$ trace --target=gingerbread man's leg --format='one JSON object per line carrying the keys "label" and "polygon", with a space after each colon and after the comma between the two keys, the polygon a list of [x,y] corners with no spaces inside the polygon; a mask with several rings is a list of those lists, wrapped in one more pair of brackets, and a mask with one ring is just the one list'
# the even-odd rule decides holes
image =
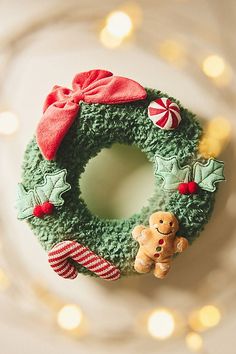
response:
{"label": "gingerbread man's leg", "polygon": [[142,250],[139,250],[136,257],[134,265],[135,270],[139,273],[148,273],[151,269],[153,263],[152,259],[151,259],[145,254],[144,254]]}
{"label": "gingerbread man's leg", "polygon": [[154,275],[158,278],[162,279],[166,276],[169,271],[171,267],[171,262],[170,260],[167,262],[162,262],[164,263],[159,262],[155,263]]}

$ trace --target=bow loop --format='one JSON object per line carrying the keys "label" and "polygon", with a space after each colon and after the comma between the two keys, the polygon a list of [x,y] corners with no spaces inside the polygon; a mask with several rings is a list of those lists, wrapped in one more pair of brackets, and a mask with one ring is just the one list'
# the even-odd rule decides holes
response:
{"label": "bow loop", "polygon": [[49,160],[53,159],[64,137],[67,133],[74,121],[79,111],[79,105],[82,100],[87,103],[116,104],[130,102],[145,99],[147,94],[144,88],[136,82],[130,79],[113,75],[111,72],[104,70],[93,70],[77,74],[73,80],[72,85],[73,90],[59,86],[54,86],[52,91],[46,98],[43,109],[43,116],[40,121],[36,133],[36,137],[38,145],[44,157]]}
{"label": "bow loop", "polygon": [[87,88],[93,83],[107,77],[113,76],[114,75],[110,72],[105,70],[90,70],[90,71],[79,73],[75,76],[72,82],[72,86],[73,90],[77,90],[79,87],[81,90],[85,90]]}
{"label": "bow loop", "polygon": [[67,102],[70,98],[72,95],[73,91],[67,88],[56,85],[56,86],[53,87],[52,92],[48,94],[44,103],[43,110],[43,114],[47,110],[49,106],[53,105],[55,103],[60,102]]}

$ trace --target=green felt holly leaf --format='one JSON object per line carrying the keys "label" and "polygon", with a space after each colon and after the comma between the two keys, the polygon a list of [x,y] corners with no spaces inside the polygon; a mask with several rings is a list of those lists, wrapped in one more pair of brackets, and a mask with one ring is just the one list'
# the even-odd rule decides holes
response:
{"label": "green felt holly leaf", "polygon": [[48,201],[55,206],[59,206],[63,205],[64,201],[62,198],[62,194],[69,190],[71,188],[70,184],[66,182],[66,177],[67,171],[64,169],[51,173],[45,174],[43,183],[35,186],[34,188],[26,192],[25,187],[21,184],[18,185],[16,206],[18,210],[18,219],[25,219],[29,218],[33,216],[34,207],[37,205],[42,205],[44,202]]}
{"label": "green felt holly leaf", "polygon": [[175,157],[165,158],[158,155],[157,154],[155,158],[156,166],[155,171],[155,175],[163,179],[164,183],[163,184],[163,189],[167,191],[175,190],[177,189],[179,184],[184,182],[188,182],[191,170],[190,166],[188,166],[180,167],[177,157]]}
{"label": "green felt holly leaf", "polygon": [[32,217],[33,213],[34,206],[36,205],[36,200],[34,194],[35,193],[31,190],[27,192],[25,190],[22,184],[18,184],[16,206],[18,210],[18,219],[26,219]]}
{"label": "green felt holly leaf", "polygon": [[66,176],[67,172],[65,169],[53,173],[49,173],[44,176],[44,180],[43,184],[35,186],[34,190],[40,202],[40,203],[44,203],[45,201],[49,201],[55,206],[59,206],[63,205],[64,201],[61,195],[67,191],[71,188],[70,184],[66,182]]}
{"label": "green felt holly leaf", "polygon": [[193,171],[194,181],[203,189],[210,192],[214,192],[216,189],[216,183],[225,180],[224,173],[224,162],[213,159],[209,159],[207,163],[205,164],[199,163],[201,162],[197,162],[194,164]]}

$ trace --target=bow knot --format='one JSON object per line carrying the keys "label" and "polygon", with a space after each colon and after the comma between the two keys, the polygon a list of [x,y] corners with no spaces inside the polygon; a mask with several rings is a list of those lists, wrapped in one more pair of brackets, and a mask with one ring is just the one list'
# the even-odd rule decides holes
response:
{"label": "bow knot", "polygon": [[54,86],[52,91],[46,98],[43,110],[43,116],[40,121],[36,133],[36,137],[38,145],[43,155],[46,159],[51,160],[55,157],[57,151],[64,137],[67,133],[76,118],[79,111],[81,101],[88,103],[115,104],[130,102],[140,100],[146,98],[146,92],[144,88],[136,82],[130,79],[122,77],[114,76],[111,72],[103,70],[93,70],[81,73],[76,75],[72,83],[72,90],[61,86]]}
{"label": "bow knot", "polygon": [[84,101],[85,97],[85,95],[82,90],[78,89],[80,90],[77,90],[77,91],[73,93],[71,98],[73,102],[79,104],[80,101]]}

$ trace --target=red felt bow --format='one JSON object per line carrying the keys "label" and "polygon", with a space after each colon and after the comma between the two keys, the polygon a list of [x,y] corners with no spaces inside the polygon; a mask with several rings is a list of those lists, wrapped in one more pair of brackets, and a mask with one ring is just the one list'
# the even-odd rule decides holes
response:
{"label": "red felt bow", "polygon": [[116,104],[140,100],[146,98],[146,92],[144,88],[136,82],[130,79],[122,77],[114,76],[111,72],[103,70],[93,70],[81,73],[76,75],[72,83],[72,90],[59,86],[55,86],[52,91],[47,97],[44,106],[44,113],[37,128],[36,137],[38,145],[44,157],[49,160],[53,159],[64,137],[67,133],[75,119],[79,110],[80,100],[89,103]]}

